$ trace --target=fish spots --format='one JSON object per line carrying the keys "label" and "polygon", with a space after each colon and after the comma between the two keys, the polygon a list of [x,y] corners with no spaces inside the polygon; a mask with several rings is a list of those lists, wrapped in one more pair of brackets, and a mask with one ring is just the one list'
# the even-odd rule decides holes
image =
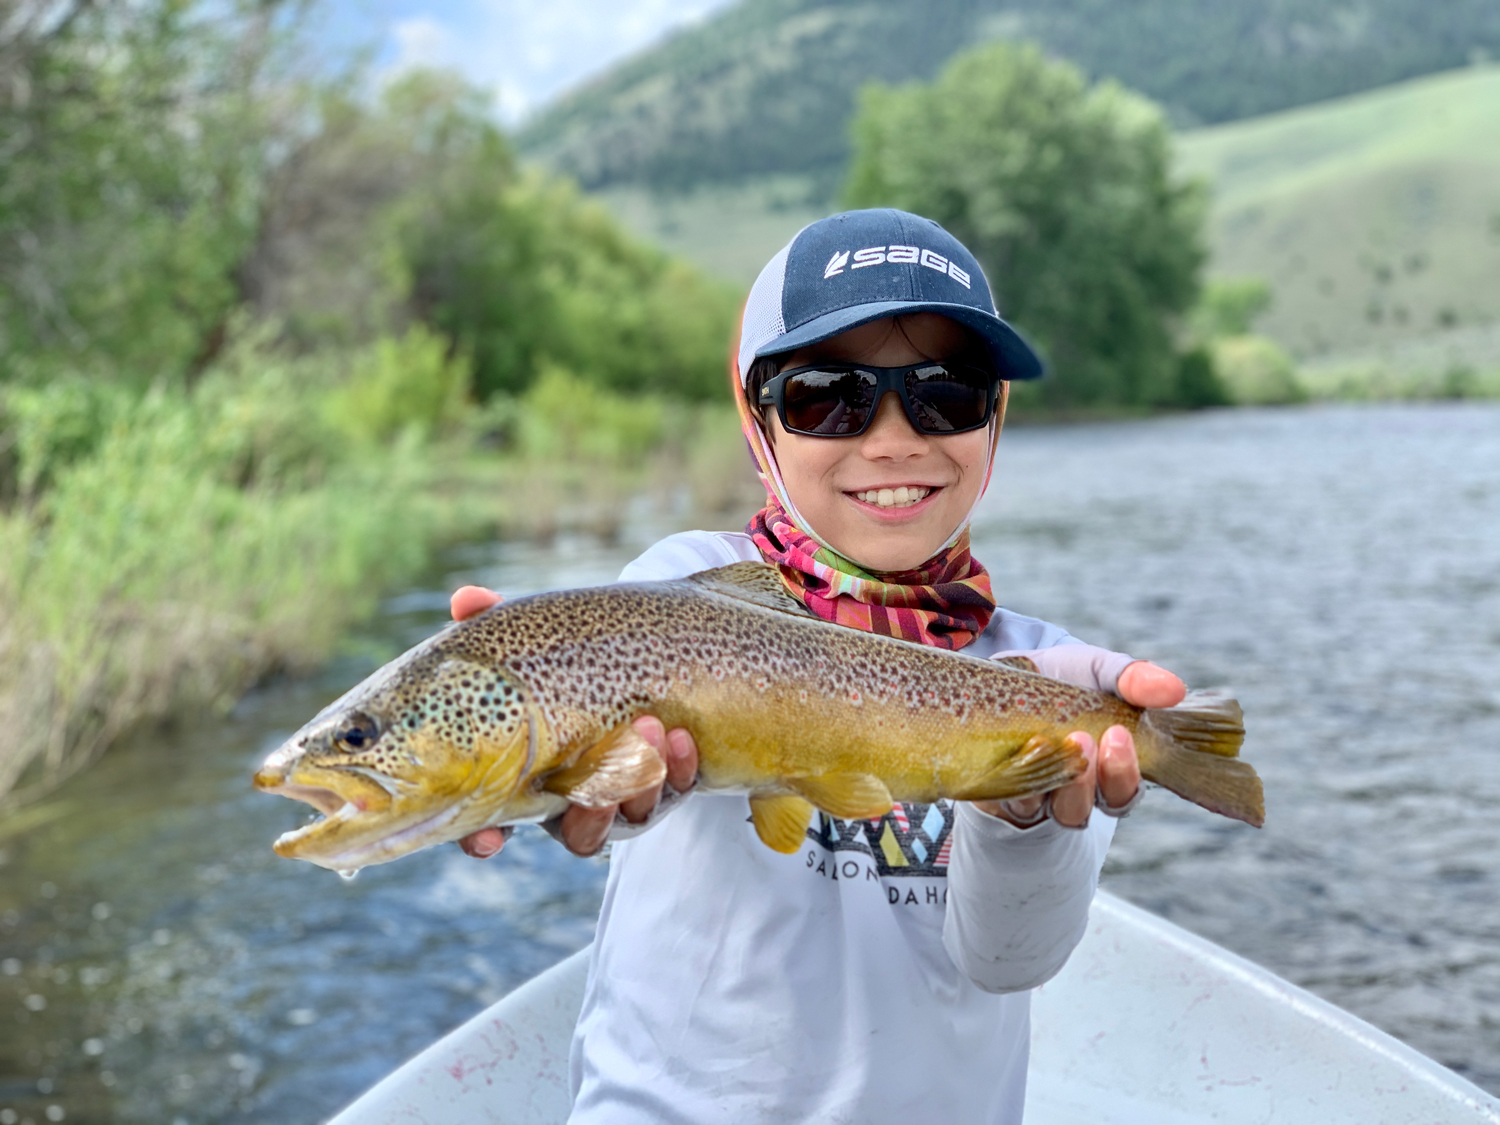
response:
{"label": "fish spots", "polygon": [[662,582],[555,592],[509,601],[434,638],[424,658],[435,666],[449,660],[462,671],[435,698],[414,687],[407,700],[424,725],[457,726],[466,710],[482,713],[480,725],[506,727],[524,722],[520,691],[558,746],[585,745],[669,698],[683,699],[701,683],[734,685],[794,707],[844,710],[860,708],[871,725],[919,730],[927,720],[964,723],[1022,707],[1037,720],[1090,709],[1080,690],[1016,670],[741,602],[687,582]]}

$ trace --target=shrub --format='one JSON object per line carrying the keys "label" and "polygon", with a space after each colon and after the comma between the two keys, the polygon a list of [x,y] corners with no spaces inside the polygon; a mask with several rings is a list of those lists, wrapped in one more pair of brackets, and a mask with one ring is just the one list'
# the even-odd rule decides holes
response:
{"label": "shrub", "polygon": [[1249,405],[1277,405],[1304,401],[1308,396],[1298,379],[1293,361],[1279,345],[1266,337],[1255,335],[1240,335],[1216,339],[1210,346],[1214,366],[1234,402]]}

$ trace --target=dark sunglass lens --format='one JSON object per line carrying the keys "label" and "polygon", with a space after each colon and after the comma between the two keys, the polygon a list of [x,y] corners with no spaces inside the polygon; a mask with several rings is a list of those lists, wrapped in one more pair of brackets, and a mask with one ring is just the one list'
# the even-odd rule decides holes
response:
{"label": "dark sunglass lens", "polygon": [[871,409],[876,381],[874,374],[859,371],[813,370],[796,373],[786,379],[783,389],[786,425],[791,431],[820,436],[838,436],[856,433],[863,427]]}
{"label": "dark sunglass lens", "polygon": [[994,377],[979,367],[935,365],[907,373],[906,388],[920,431],[935,435],[977,428],[987,420]]}

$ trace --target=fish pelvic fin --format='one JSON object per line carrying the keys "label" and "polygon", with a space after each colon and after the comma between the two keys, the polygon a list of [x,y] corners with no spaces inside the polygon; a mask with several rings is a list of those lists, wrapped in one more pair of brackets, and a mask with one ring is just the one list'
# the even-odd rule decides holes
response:
{"label": "fish pelvic fin", "polygon": [[1209,692],[1193,692],[1174,708],[1150,709],[1144,712],[1135,736],[1143,777],[1209,810],[1261,828],[1265,818],[1263,786],[1253,767],[1237,758],[1245,734],[1242,709],[1235,699]]}
{"label": "fish pelvic fin", "polygon": [[833,816],[848,820],[872,818],[882,816],[892,808],[893,799],[884,782],[872,774],[829,774],[817,776],[785,779],[783,783],[816,807]]}
{"label": "fish pelvic fin", "polygon": [[766,846],[782,854],[792,854],[798,851],[806,837],[806,832],[814,812],[813,806],[803,797],[795,795],[771,795],[749,797],[751,816],[757,835]]}
{"label": "fish pelvic fin", "polygon": [[1087,767],[1087,761],[1079,744],[1062,735],[1038,734],[1029,739],[1020,750],[966,786],[950,794],[956,800],[989,800],[1006,799],[1041,793],[1058,788],[1084,773]]}
{"label": "fish pelvic fin", "polygon": [[661,785],[666,778],[666,766],[656,749],[639,734],[631,724],[625,724],[612,732],[589,749],[572,764],[547,776],[541,787],[545,791],[562,796],[575,804],[590,808],[601,808],[620,803]]}
{"label": "fish pelvic fin", "polygon": [[748,561],[694,573],[684,580],[709,592],[795,616],[815,617],[800,600],[791,595],[781,577],[777,567],[762,562]]}

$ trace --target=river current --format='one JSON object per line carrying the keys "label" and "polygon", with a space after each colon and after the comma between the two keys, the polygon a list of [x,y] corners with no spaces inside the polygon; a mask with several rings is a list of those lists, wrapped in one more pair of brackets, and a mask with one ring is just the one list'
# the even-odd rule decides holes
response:
{"label": "river current", "polygon": [[[1089,641],[1157,660],[1199,687],[1232,686],[1248,715],[1245,753],[1266,780],[1268,825],[1259,833],[1155,792],[1120,829],[1103,881],[1114,892],[1285,975],[1500,1094],[1500,406],[1457,404],[1219,412],[1128,423],[1019,428],[1007,432],[973,539],[1003,605],[1057,622]],[[122,745],[45,804],[0,824],[0,1125],[49,1122],[297,1125],[321,1121],[410,1054],[591,937],[606,861],[574,859],[538,831],[521,831],[497,860],[472,861],[448,846],[362,873],[354,882],[273,855],[269,841],[305,818],[300,806],[252,793],[247,780],[264,753],[332,697],[445,620],[448,590],[471,581],[512,593],[603,582],[674,522],[643,510],[618,543],[476,544],[451,552],[422,588],[396,595],[316,680],[266,686],[224,719],[197,720]]]}

